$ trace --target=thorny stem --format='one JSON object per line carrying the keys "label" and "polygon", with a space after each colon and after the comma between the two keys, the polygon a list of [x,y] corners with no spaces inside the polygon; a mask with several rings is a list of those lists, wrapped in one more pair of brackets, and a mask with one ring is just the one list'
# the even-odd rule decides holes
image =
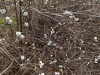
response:
{"label": "thorny stem", "polygon": [[13,61],[7,68],[0,73],[0,75],[2,75],[13,65]]}
{"label": "thorny stem", "polygon": [[18,13],[16,4],[16,0],[14,0],[15,8],[16,13],[15,11],[16,15],[16,19],[17,23],[17,30],[19,30],[19,23],[18,19],[19,21],[18,17]]}
{"label": "thorny stem", "polygon": [[[23,39],[23,43],[26,42],[26,44],[22,46],[22,41],[21,39],[20,47],[26,50],[25,52],[26,52],[25,56],[26,56],[25,60],[24,64],[23,62],[18,65],[24,65],[24,67],[22,66],[20,66],[20,68],[15,75],[20,74],[20,73],[24,75],[25,71],[31,69],[33,70],[33,67],[30,67],[31,66],[35,65],[33,66],[37,67],[38,58],[43,59],[43,62],[46,62],[45,66],[48,67],[46,64],[49,64],[51,69],[52,66],[48,63],[50,59],[51,62],[53,60],[51,59],[56,59],[58,60],[55,66],[52,67],[59,67],[58,66],[58,64],[60,64],[64,65],[65,68],[62,75],[64,74],[68,74],[76,75],[77,69],[79,73],[81,70],[81,73],[79,74],[83,75],[82,72],[86,72],[87,75],[89,73],[85,71],[89,68],[88,67],[84,68],[84,65],[85,67],[87,63],[87,59],[89,61],[93,60],[92,65],[93,65],[95,55],[89,56],[88,53],[89,52],[89,54],[92,54],[92,49],[94,50],[94,46],[91,47],[90,45],[94,43],[97,45],[95,47],[99,47],[98,42],[96,44],[93,40],[93,39],[90,39],[88,43],[87,38],[88,40],[87,36],[89,35],[85,34],[86,32],[82,33],[82,29],[86,30],[87,32],[92,33],[87,29],[90,27],[95,27],[93,26],[92,26],[90,20],[91,22],[92,16],[90,15],[86,15],[89,16],[85,19],[86,21],[81,24],[81,22],[76,22],[72,20],[69,20],[68,16],[62,15],[64,14],[59,14],[59,10],[58,13],[54,13],[51,11],[47,12],[42,12],[42,11],[35,8],[32,6],[28,7],[25,9],[31,8],[33,12],[32,13],[36,12],[37,15],[31,14],[28,16],[30,19],[29,24],[30,28],[28,27],[25,28],[26,37],[25,42]],[[18,44],[17,46],[15,42],[14,45],[10,46],[11,48],[12,46],[11,50],[9,49],[8,51],[7,49],[3,50],[6,55],[12,60],[13,60],[13,51],[17,52],[15,51],[18,50],[14,48],[18,46]],[[22,4],[21,0],[20,1],[20,6],[17,8],[20,8],[20,15],[16,14],[16,18],[18,15],[19,21],[17,24],[20,23],[19,27],[19,31],[24,32],[24,27],[22,27],[22,18],[23,18],[21,10]],[[80,12],[84,6],[77,11],[79,12],[72,12],[78,15],[82,14]],[[47,46],[48,39],[52,41],[53,44]],[[53,28],[55,32],[54,34],[50,34],[51,27]],[[40,68],[39,68],[35,71],[39,71],[35,73],[40,73]],[[43,34],[47,34],[47,38],[44,38]],[[42,17],[43,17],[42,23],[43,24],[39,23]],[[80,45],[80,40],[83,40],[82,45]],[[52,58],[50,57],[49,56],[49,55],[52,51]],[[34,50],[33,47],[34,47],[32,43],[36,44]],[[35,24],[37,25],[38,29],[35,29]],[[87,26],[88,21],[90,24],[90,26]],[[57,47],[62,47],[62,49],[58,49]],[[51,1],[50,5],[51,7],[52,5],[52,1]],[[33,24],[33,21],[38,23]],[[84,49],[85,51],[85,53],[81,53],[83,52]],[[74,25],[72,27],[72,21]],[[93,36],[88,36],[93,38],[94,34]],[[52,19],[54,21],[49,21]],[[86,29],[84,29],[85,25],[86,27]],[[81,36],[83,35],[84,37],[82,38]],[[99,54],[100,53],[94,52],[95,53]],[[65,54],[67,53],[68,55],[66,56]],[[52,45],[55,44],[57,44],[54,46]],[[12,51],[12,54],[9,52]],[[19,55],[18,58],[17,56],[18,60],[19,60]],[[44,65],[43,72],[45,67]],[[29,58],[28,61],[26,59]],[[66,62],[66,58],[68,58],[67,60]],[[17,10],[16,7],[14,8]],[[61,6],[63,4],[62,2]],[[63,21],[64,23],[64,24],[62,23]],[[40,31],[37,30],[40,29]],[[18,13],[17,11],[15,12]],[[79,18],[82,19],[84,18]],[[92,43],[91,40],[93,41]],[[59,70],[58,68],[56,69]],[[45,16],[45,20],[44,18]],[[47,26],[47,30],[46,28]],[[27,42],[26,40],[27,38]],[[7,48],[9,48],[8,46]],[[90,49],[88,49],[89,47]],[[90,50],[90,52],[88,51]],[[23,53],[22,51],[21,53]],[[29,67],[27,66],[29,65]],[[44,73],[46,73],[45,71]],[[23,3],[24,5],[24,2]],[[31,16],[32,15],[34,16]],[[91,18],[88,18],[89,17]],[[37,19],[34,19],[35,18]],[[27,34],[28,33],[30,34]],[[32,39],[34,40],[31,40]],[[12,47],[13,46],[15,47]],[[80,48],[81,47],[81,50]]]}
{"label": "thorny stem", "polygon": [[[20,10],[20,32],[22,32],[22,8],[21,10],[22,6],[22,1],[20,0],[20,4],[19,2],[20,6],[19,8]],[[20,45],[22,47],[22,43],[23,43],[21,38]],[[22,48],[21,49],[21,53],[23,54]]]}

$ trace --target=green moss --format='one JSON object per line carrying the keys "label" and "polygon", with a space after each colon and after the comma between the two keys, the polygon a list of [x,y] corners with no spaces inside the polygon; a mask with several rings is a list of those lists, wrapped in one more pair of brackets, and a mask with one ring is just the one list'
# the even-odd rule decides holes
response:
{"label": "green moss", "polygon": [[[9,17],[14,21],[12,22],[16,24],[16,18],[14,17]],[[0,18],[0,24],[3,24],[5,21],[3,18]]]}
{"label": "green moss", "polygon": [[0,18],[0,24],[3,24],[5,22],[3,18]]}
{"label": "green moss", "polygon": [[10,12],[11,8],[10,6],[6,6],[7,10],[9,10]]}
{"label": "green moss", "polygon": [[16,23],[16,18],[14,17],[9,17],[12,19],[13,23],[17,24]]}

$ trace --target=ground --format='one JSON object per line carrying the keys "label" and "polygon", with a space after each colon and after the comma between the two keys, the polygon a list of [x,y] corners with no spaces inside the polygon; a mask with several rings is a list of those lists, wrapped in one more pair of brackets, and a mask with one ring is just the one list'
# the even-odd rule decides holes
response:
{"label": "ground", "polygon": [[[100,1],[98,0],[33,0],[35,1],[27,0],[20,1],[16,0],[12,0],[9,4],[9,1],[3,0],[4,5],[0,8],[5,10],[6,8],[7,12],[3,14],[0,13],[0,43],[0,75],[100,75],[100,9]],[[9,18],[8,22],[6,19],[8,16]],[[13,21],[9,24],[9,20]]]}

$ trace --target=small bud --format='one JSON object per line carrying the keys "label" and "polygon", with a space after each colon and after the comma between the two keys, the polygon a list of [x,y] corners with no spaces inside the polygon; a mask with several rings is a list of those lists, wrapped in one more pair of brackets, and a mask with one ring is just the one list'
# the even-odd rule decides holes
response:
{"label": "small bud", "polygon": [[56,58],[53,62],[54,63],[58,62],[57,61]]}
{"label": "small bud", "polygon": [[33,43],[32,45],[34,46],[36,44]]}
{"label": "small bud", "polygon": [[73,15],[72,12],[70,12],[66,10],[66,12],[65,10],[63,14],[66,15]]}
{"label": "small bud", "polygon": [[62,25],[60,22],[57,24]]}
{"label": "small bud", "polygon": [[50,56],[53,57],[52,53]]}
{"label": "small bud", "polygon": [[81,60],[81,57],[77,58],[80,60]]}
{"label": "small bud", "polygon": [[45,64],[41,61],[39,61],[39,65],[41,69],[44,65]]}
{"label": "small bud", "polygon": [[54,29],[52,29],[51,32],[51,34],[55,33]]}
{"label": "small bud", "polygon": [[44,34],[44,38],[47,38],[47,34]]}
{"label": "small bud", "polygon": [[60,73],[58,72],[53,73],[56,75],[60,75]]}
{"label": "small bud", "polygon": [[75,16],[74,15],[70,15],[69,18],[71,19],[75,19]]}
{"label": "small bud", "polygon": [[25,65],[24,64],[20,64],[21,67]]}
{"label": "small bud", "polygon": [[52,41],[49,41],[47,44],[48,46],[51,45]]}
{"label": "small bud", "polygon": [[91,62],[87,62],[87,65],[91,64],[89,63]]}
{"label": "small bud", "polygon": [[97,37],[94,37],[94,40],[97,41]]}
{"label": "small bud", "polygon": [[82,41],[81,39],[81,46],[84,42],[83,39]]}
{"label": "small bud", "polygon": [[81,51],[84,53],[85,53],[85,51]]}
{"label": "small bud", "polygon": [[95,63],[99,62],[98,61],[97,57],[96,59],[95,57]]}
{"label": "small bud", "polygon": [[24,24],[27,28],[29,25],[26,21]]}
{"label": "small bud", "polygon": [[40,73],[39,75],[46,75],[44,73]]}
{"label": "small bud", "polygon": [[33,47],[33,49],[36,49],[36,47]]}
{"label": "small bud", "polygon": [[54,7],[53,5],[52,7]]}
{"label": "small bud", "polygon": [[63,47],[60,47],[60,49],[63,49]]}
{"label": "small bud", "polygon": [[75,18],[75,21],[79,21],[79,18]]}
{"label": "small bud", "polygon": [[50,63],[50,65],[53,64],[53,61],[50,61],[49,65]]}
{"label": "small bud", "polygon": [[30,59],[27,59],[28,62]]}
{"label": "small bud", "polygon": [[60,65],[57,67],[61,68],[64,66]]}

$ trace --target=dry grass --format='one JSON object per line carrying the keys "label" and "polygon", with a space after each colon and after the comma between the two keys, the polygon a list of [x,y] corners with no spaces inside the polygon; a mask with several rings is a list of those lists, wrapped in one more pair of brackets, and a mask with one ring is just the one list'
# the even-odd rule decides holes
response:
{"label": "dry grass", "polygon": [[[15,22],[11,25],[3,24],[5,25],[1,28],[9,27],[8,28],[4,33],[1,29],[0,33],[3,37],[2,41],[0,43],[0,75],[43,75],[40,73],[45,73],[45,75],[59,75],[59,74],[55,74],[55,72],[59,72],[62,75],[100,75],[100,9],[100,1],[98,0],[48,0],[47,5],[45,1],[46,0],[35,0],[30,4],[29,5],[28,0],[24,0],[24,2],[22,2],[21,6],[24,10],[28,12],[28,16],[26,17],[23,16],[20,11],[20,4],[17,4],[16,7],[12,6],[6,14],[2,15],[5,19],[5,16],[11,16],[16,17],[17,25]],[[76,22],[74,19],[70,19],[68,15],[63,14],[66,10],[71,12],[75,17],[80,19]],[[17,35],[16,37],[16,31],[21,31],[25,37],[24,39],[20,39]],[[42,68],[38,65],[41,60],[43,65],[44,64]],[[30,25],[27,27],[25,27],[24,24],[26,22]],[[23,61],[21,58],[22,54],[25,58]],[[4,1],[6,5],[6,3],[8,2]],[[14,0],[16,3],[17,1]]]}

